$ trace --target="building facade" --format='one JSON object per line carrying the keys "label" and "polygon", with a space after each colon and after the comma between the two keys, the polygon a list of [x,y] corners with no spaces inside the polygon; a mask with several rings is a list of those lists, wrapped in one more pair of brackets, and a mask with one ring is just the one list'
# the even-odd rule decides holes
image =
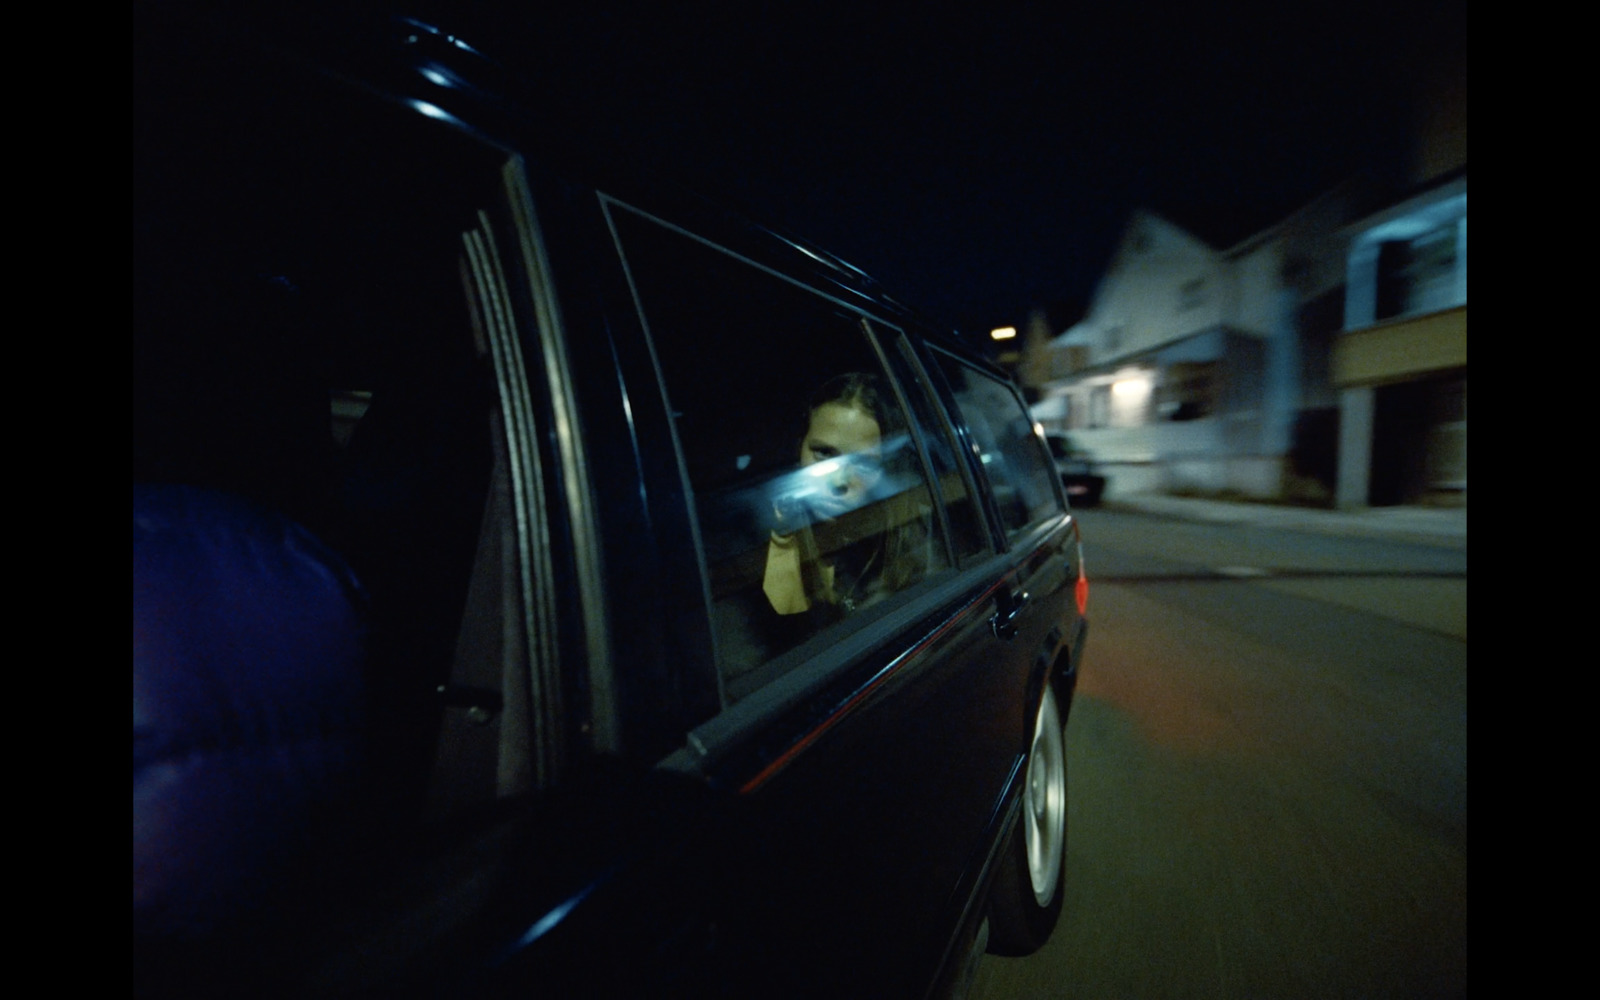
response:
{"label": "building facade", "polygon": [[1366,190],[1354,181],[1323,196],[1282,222],[1229,249],[1217,250],[1168,220],[1147,211],[1135,212],[1084,319],[1050,343],[1035,416],[1047,429],[1064,431],[1105,465],[1114,493],[1160,492],[1235,495],[1266,499],[1293,498],[1332,502],[1339,398],[1328,371],[1332,341],[1342,328],[1349,220],[1358,213]]}
{"label": "building facade", "polygon": [[1466,178],[1464,169],[1351,226],[1344,325],[1333,349],[1332,370],[1340,401],[1337,501],[1341,507],[1423,503],[1465,504],[1466,488],[1467,234]]}
{"label": "building facade", "polygon": [[1420,503],[1466,505],[1467,234],[1467,81],[1463,10],[1440,8],[1433,18],[1419,22],[1410,68],[1413,90],[1407,177],[1412,190],[1346,228],[1348,240],[1345,316],[1332,356],[1332,374],[1339,396],[1337,503],[1343,507]]}
{"label": "building facade", "polygon": [[[1409,26],[1409,59],[1394,85],[1410,113],[1401,179],[1343,184],[1283,221],[1229,249],[1215,249],[1174,223],[1145,211],[1135,213],[1082,321],[1048,343],[1043,361],[1032,365],[1036,420],[1099,457],[1109,477],[1108,496],[1132,492],[1199,493],[1350,506],[1466,502],[1466,76],[1463,9],[1443,7]],[[1395,183],[1413,186],[1406,196],[1378,195]]]}

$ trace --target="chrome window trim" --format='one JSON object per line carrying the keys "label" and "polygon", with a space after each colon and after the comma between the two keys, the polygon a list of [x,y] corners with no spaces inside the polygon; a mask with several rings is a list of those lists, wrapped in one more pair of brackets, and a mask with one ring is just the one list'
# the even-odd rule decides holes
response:
{"label": "chrome window trim", "polygon": [[[600,752],[620,752],[608,615],[598,531],[588,477],[587,451],[566,353],[566,333],[557,298],[551,265],[533,201],[524,161],[518,155],[506,162],[503,178],[529,287],[534,324],[549,394],[552,425],[563,488],[564,510],[571,528],[577,592],[591,694],[590,723],[593,747]],[[559,661],[553,656],[548,681],[557,691],[560,680]]]}
{"label": "chrome window trim", "polygon": [[[945,434],[954,451],[952,456],[968,490],[980,530],[987,533],[989,540],[989,554],[1006,551],[994,539],[1004,536],[1003,528],[997,531],[995,513],[990,509],[989,485],[977,481],[977,474],[971,461],[961,455],[970,445],[965,425],[960,419],[947,383],[938,381],[921,353],[908,337],[903,337],[901,343],[902,353],[920,381],[920,385],[928,393],[941,425],[938,429]],[[924,339],[923,346],[929,350],[939,349]],[[987,554],[980,556],[980,563],[987,560]],[[948,538],[953,548],[953,535]],[[941,506],[945,503],[941,494]],[[937,378],[944,378],[941,372]]]}
{"label": "chrome window trim", "polygon": [[554,597],[547,582],[552,578],[548,523],[545,518],[544,474],[536,445],[537,430],[505,274],[488,213],[479,210],[479,227],[462,235],[480,310],[479,318],[492,361],[505,438],[513,516],[519,555],[516,559],[520,588],[518,603],[529,677],[529,715],[533,731],[532,762],[535,785],[546,788],[559,771],[562,740]]}
{"label": "chrome window trim", "polygon": [[[624,247],[610,209],[611,205],[630,207],[601,192],[597,193],[608,232],[622,269],[633,311],[642,331],[644,344],[649,358],[655,391],[664,403],[668,417],[666,424],[672,444],[680,491],[690,501],[686,504],[691,542],[700,585],[701,613],[709,624],[712,614],[709,567],[706,562],[704,541],[693,487],[689,477],[688,464],[676,422],[670,418],[674,411],[651,327],[652,322],[640,298],[629,253]],[[722,672],[714,667],[716,659],[715,637],[713,632],[710,651],[717,688],[717,705],[726,706],[727,698]],[[646,213],[631,209],[639,216],[703,243],[707,242],[682,229]],[[625,396],[631,396],[631,387],[624,386]]]}
{"label": "chrome window trim", "polygon": [[[611,221],[610,210],[612,206],[625,210],[732,258],[795,287],[806,291],[840,307],[856,317],[864,317],[877,324],[898,329],[901,323],[882,318],[858,302],[847,301],[774,268],[635,206],[603,192],[596,192],[606,212],[608,226]],[[614,226],[610,228],[615,241],[617,239]],[[617,240],[616,245],[620,251],[621,245]]]}

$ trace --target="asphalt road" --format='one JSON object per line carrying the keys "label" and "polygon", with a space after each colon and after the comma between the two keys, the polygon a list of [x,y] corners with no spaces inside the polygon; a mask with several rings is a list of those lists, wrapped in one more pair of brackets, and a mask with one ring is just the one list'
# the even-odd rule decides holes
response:
{"label": "asphalt road", "polygon": [[1466,554],[1461,550],[1231,525],[1186,524],[1143,515],[1091,510],[1082,517],[1090,579],[1090,639],[1068,728],[1070,803],[1066,902],[1062,921],[1047,948],[1023,960],[986,956],[977,971],[973,998],[1440,998],[1465,996],[1466,984]]}

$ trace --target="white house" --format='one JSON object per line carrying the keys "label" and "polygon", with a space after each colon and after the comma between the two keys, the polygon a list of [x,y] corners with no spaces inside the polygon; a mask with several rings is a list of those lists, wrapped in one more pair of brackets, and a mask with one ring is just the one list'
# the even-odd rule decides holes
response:
{"label": "white house", "polygon": [[1150,492],[1230,493],[1263,498],[1331,491],[1333,484],[1333,417],[1338,403],[1328,376],[1328,350],[1340,326],[1348,223],[1366,190],[1354,181],[1322,196],[1282,222],[1231,248],[1218,250],[1148,210],[1135,212],[1084,319],[1050,342],[1048,371],[1033,415],[1048,428],[1066,431],[1106,466],[1111,493]]}
{"label": "white house", "polygon": [[1376,185],[1352,180],[1234,248],[1216,249],[1150,211],[1135,213],[1083,320],[1049,343],[1047,363],[1028,366],[1041,397],[1034,416],[1049,428],[1064,430],[1107,464],[1108,496],[1141,491],[1221,493],[1356,506],[1416,503],[1466,503],[1466,71],[1463,10],[1452,6],[1420,17],[1410,29],[1407,73],[1396,84],[1396,99],[1409,105],[1407,195],[1376,200]]}

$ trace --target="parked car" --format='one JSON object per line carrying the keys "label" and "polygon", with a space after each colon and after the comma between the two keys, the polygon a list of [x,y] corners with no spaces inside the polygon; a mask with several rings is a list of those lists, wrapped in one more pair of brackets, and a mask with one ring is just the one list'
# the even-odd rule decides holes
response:
{"label": "parked car", "polygon": [[482,42],[414,18],[256,19],[244,3],[198,14],[168,3],[136,11],[134,415],[134,920],[136,996],[917,997],[959,995],[983,949],[1018,955],[1043,945],[1062,910],[1067,791],[1064,735],[1088,628],[1080,533],[1018,391],[1002,372],[824,252],[615,168],[590,145],[569,140]]}
{"label": "parked car", "polygon": [[1078,507],[1093,507],[1099,504],[1103,496],[1107,482],[1106,477],[1100,474],[1093,458],[1090,454],[1075,447],[1069,435],[1048,432],[1046,438],[1054,464],[1071,504]]}

